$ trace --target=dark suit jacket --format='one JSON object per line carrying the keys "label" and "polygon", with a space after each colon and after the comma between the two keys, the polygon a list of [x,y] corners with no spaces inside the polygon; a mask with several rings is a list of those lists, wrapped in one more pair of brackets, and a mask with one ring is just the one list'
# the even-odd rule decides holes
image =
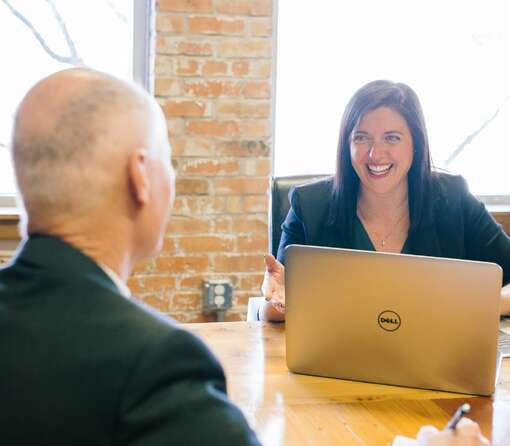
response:
{"label": "dark suit jacket", "polygon": [[60,240],[45,236],[32,236],[25,244],[12,265],[0,270],[0,443],[5,446],[52,445],[78,446],[83,445],[253,445],[258,443],[240,411],[227,400],[224,373],[219,363],[199,339],[180,328],[173,322],[120,295],[115,285],[97,264],[77,250]]}
{"label": "dark suit jacket", "polygon": [[[466,182],[462,177],[436,172],[433,177],[432,195],[433,199],[432,211],[414,232],[410,233],[406,245],[410,254],[484,261],[498,263],[504,270],[504,284],[510,283],[510,239],[487,211],[482,203],[469,193]],[[347,248],[353,248],[352,241],[344,238],[338,228],[327,224],[330,207],[330,199],[332,192],[332,178],[297,187],[289,191],[290,210],[282,226],[282,235],[278,252],[279,261],[284,261],[284,248],[291,244],[298,244]]]}

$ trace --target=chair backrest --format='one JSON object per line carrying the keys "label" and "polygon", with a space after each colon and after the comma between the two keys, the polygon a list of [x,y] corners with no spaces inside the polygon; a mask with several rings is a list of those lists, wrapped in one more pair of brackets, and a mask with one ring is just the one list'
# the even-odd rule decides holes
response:
{"label": "chair backrest", "polygon": [[280,177],[274,177],[271,179],[269,215],[269,250],[276,258],[281,236],[281,226],[286,217],[290,207],[288,196],[289,191],[292,186],[304,184],[326,178],[332,175],[321,174],[323,175],[303,175]]}

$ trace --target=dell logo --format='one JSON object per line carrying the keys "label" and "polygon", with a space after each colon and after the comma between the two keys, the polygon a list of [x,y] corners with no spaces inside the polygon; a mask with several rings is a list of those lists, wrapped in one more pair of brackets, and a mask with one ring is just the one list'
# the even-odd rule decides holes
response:
{"label": "dell logo", "polygon": [[378,324],[383,330],[392,332],[397,330],[401,324],[401,320],[399,315],[393,311],[387,310],[380,313],[378,317]]}

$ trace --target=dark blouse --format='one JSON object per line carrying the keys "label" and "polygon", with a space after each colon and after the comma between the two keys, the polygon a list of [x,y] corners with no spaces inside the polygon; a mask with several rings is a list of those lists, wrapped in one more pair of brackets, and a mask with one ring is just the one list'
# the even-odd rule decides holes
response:
{"label": "dark blouse", "polygon": [[[409,233],[402,252],[410,254],[491,262],[499,264],[503,270],[503,284],[510,283],[510,239],[499,225],[487,211],[484,205],[471,194],[464,179],[460,176],[438,173],[434,173],[432,190],[433,196],[432,214],[413,231]],[[292,244],[323,246],[370,250],[374,248],[359,219],[354,222],[354,239],[346,239],[337,227],[326,224],[329,214],[330,198],[332,194],[332,178],[316,182],[296,187],[289,191],[290,210],[282,226],[282,234],[278,251],[278,258],[283,264],[285,247]]]}

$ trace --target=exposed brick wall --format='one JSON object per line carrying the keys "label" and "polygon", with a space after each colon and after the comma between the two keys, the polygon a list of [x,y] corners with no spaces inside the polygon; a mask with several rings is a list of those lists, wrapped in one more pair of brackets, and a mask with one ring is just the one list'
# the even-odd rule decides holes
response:
{"label": "exposed brick wall", "polygon": [[161,255],[137,269],[129,283],[132,290],[150,305],[184,322],[213,320],[202,315],[202,279],[228,278],[234,286],[233,308],[227,313],[227,320],[244,319],[248,297],[259,294],[263,268],[263,258],[267,245],[267,191],[270,172],[272,67],[272,0],[159,0],[156,18],[157,37],[155,67],[155,93],[167,117],[177,176],[177,199]]}

